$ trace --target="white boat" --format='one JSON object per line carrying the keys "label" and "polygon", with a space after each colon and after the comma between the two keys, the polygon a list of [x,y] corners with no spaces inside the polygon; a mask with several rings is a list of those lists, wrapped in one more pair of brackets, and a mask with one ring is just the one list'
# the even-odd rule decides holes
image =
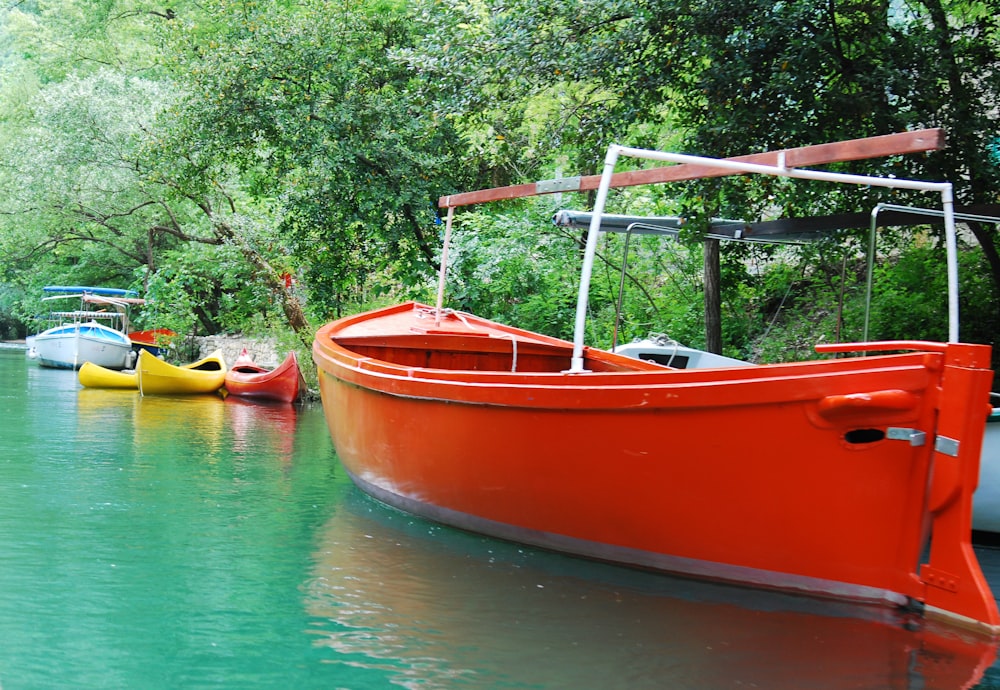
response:
{"label": "white boat", "polygon": [[134,365],[133,345],[126,333],[128,323],[127,306],[143,302],[132,291],[110,288],[75,286],[46,286],[45,292],[61,293],[45,298],[46,300],[73,298],[81,300],[81,309],[51,312],[48,318],[59,323],[33,336],[28,355],[45,367],[77,370],[86,361],[109,369],[120,370]]}

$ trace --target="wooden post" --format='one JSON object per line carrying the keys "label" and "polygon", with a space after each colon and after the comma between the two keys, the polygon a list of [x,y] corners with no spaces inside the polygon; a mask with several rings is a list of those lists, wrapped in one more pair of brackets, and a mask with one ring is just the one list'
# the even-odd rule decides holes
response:
{"label": "wooden post", "polygon": [[703,243],[704,262],[704,306],[706,350],[713,353],[722,354],[721,314],[721,280],[720,257],[720,240],[712,238],[706,238]]}

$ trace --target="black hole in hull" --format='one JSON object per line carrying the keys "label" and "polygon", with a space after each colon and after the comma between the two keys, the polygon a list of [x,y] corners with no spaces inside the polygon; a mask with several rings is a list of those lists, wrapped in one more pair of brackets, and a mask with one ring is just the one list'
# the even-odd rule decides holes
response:
{"label": "black hole in hull", "polygon": [[864,444],[877,442],[885,438],[885,431],[878,429],[855,429],[847,432],[844,437],[847,442],[853,444]]}

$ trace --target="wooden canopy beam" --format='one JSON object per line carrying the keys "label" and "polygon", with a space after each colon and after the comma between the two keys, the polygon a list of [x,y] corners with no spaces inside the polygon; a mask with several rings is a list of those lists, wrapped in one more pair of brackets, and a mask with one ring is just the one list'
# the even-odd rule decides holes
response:
{"label": "wooden canopy beam", "polygon": [[[734,157],[729,160],[793,168],[938,150],[946,146],[943,129],[934,128],[899,133]],[[451,208],[501,200],[570,191],[583,192],[597,189],[601,178],[600,174],[580,177],[564,178],[456,194],[440,197],[439,208]],[[689,180],[738,174],[728,170],[695,164],[678,164],[669,166],[617,173],[612,177],[611,187],[622,187]]]}

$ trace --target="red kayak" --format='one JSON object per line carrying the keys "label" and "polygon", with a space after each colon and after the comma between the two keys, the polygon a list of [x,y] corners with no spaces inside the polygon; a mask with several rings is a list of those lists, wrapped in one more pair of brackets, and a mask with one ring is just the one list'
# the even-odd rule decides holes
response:
{"label": "red kayak", "polygon": [[282,363],[274,369],[267,369],[256,364],[245,348],[244,348],[232,367],[227,372],[225,379],[225,387],[229,394],[243,397],[286,402],[294,402],[299,396],[301,375],[294,352],[290,352]]}

